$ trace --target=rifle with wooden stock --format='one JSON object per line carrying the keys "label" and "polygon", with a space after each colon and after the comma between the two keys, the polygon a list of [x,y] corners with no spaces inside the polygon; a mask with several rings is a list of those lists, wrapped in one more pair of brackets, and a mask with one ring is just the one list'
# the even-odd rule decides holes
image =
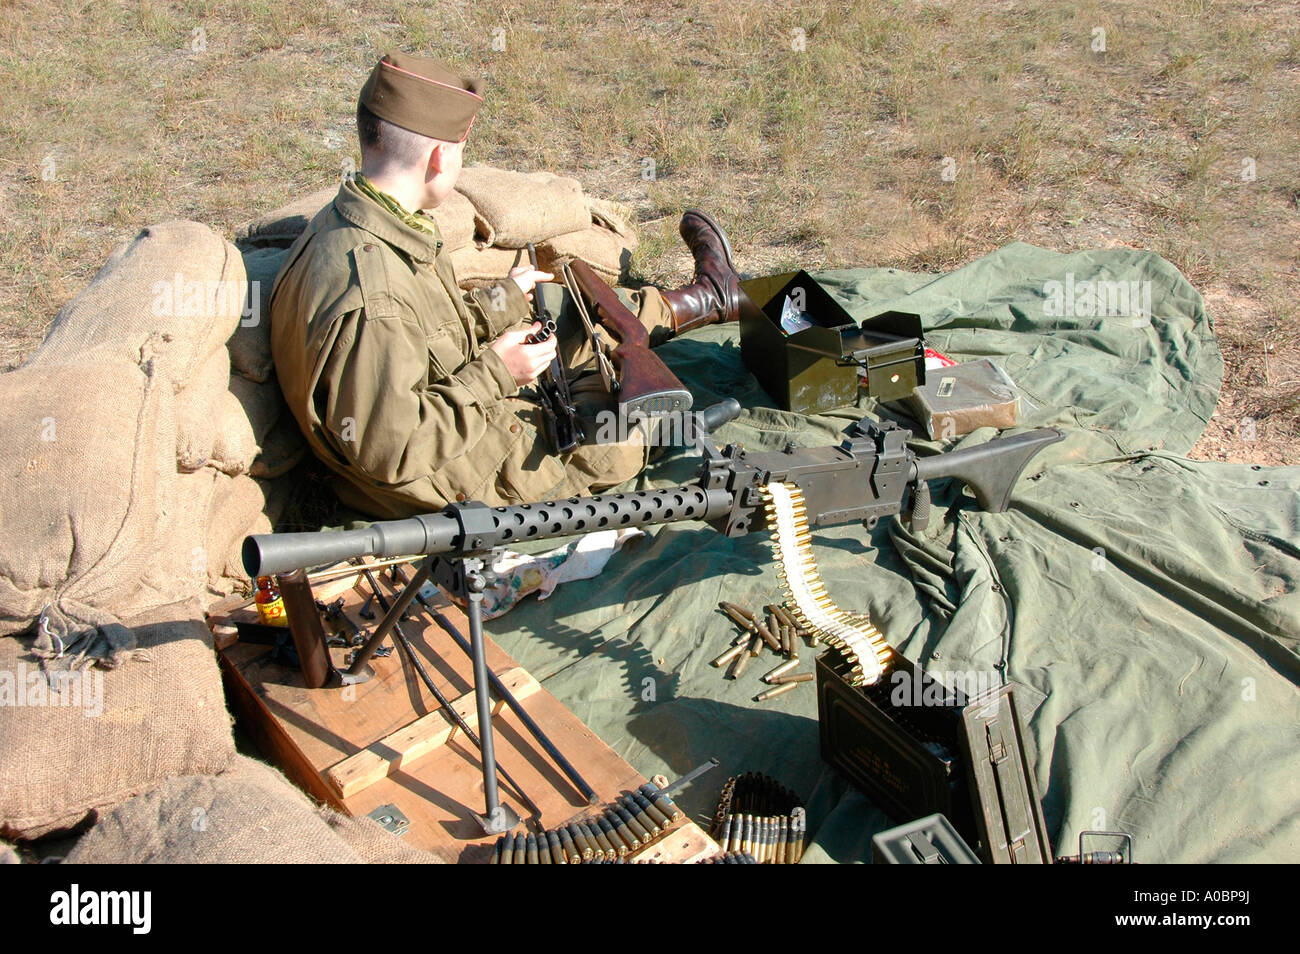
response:
{"label": "rifle with wooden stock", "polygon": [[617,376],[616,386],[611,388],[612,396],[617,398],[620,416],[652,419],[674,413],[685,413],[692,407],[693,397],[673,373],[650,348],[649,333],[634,314],[622,302],[612,288],[599,278],[585,262],[574,258],[568,267],[580,294],[595,312],[596,319],[618,342],[611,355]]}

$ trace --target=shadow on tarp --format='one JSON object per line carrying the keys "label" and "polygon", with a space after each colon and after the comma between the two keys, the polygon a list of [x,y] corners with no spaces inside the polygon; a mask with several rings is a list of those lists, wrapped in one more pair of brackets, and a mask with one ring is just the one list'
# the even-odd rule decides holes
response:
{"label": "shadow on tarp", "polygon": [[750,772],[768,775],[798,795],[809,814],[806,856],[839,862],[870,861],[870,835],[896,824],[821,759],[818,721],[775,708],[751,708],[691,695],[644,707],[625,725],[632,739],[655,752],[671,767],[670,782],[716,756],[720,765],[673,793],[673,798],[687,815],[707,830],[715,813],[722,788],[728,778]]}

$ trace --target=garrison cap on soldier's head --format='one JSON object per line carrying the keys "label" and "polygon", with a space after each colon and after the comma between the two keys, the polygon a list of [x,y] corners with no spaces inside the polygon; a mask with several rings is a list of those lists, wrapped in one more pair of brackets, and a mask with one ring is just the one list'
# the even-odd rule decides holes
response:
{"label": "garrison cap on soldier's head", "polygon": [[360,103],[377,116],[400,127],[427,137],[448,142],[459,142],[465,139],[483,101],[481,81],[475,77],[459,75],[434,59],[410,55],[390,53],[380,58],[360,93]]}

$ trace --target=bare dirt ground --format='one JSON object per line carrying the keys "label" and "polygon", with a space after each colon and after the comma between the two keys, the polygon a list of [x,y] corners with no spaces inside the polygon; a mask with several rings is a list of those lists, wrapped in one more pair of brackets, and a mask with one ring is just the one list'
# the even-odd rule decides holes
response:
{"label": "bare dirt ground", "polygon": [[574,175],[590,193],[623,200],[635,210],[643,241],[635,268],[649,281],[680,281],[690,269],[674,230],[681,209],[700,204],[727,222],[743,270],[886,265],[925,271],[947,271],[1016,239],[1064,251],[1119,244],[1156,250],[1177,265],[1204,295],[1228,364],[1219,410],[1192,456],[1272,464],[1296,463],[1300,418],[1300,4],[1290,2],[903,3],[405,2],[352,5],[336,0],[138,2],[130,5],[0,0],[0,255],[0,368],[12,368],[35,347],[56,310],[83,287],[114,247],[151,222],[189,217],[231,235],[240,222],[335,180],[346,162],[358,159],[353,124],[356,92],[375,58],[393,48],[439,56],[487,78],[490,98],[472,136],[470,160]]}

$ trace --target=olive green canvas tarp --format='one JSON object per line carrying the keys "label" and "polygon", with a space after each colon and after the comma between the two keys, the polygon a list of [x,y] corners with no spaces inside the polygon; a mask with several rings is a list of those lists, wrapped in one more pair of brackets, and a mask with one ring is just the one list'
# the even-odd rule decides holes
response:
{"label": "olive green canvas tarp", "polygon": [[[920,313],[929,345],[960,360],[990,356],[1023,390],[1022,426],[1057,425],[1067,436],[1030,463],[1005,514],[985,514],[951,482],[935,483],[935,517],[922,537],[887,519],[871,532],[856,524],[816,532],[813,548],[831,597],[846,610],[866,611],[896,649],[933,671],[1001,674],[1023,686],[1027,741],[1054,851],[1069,853],[1082,829],[1132,832],[1138,862],[1293,861],[1300,857],[1300,662],[1296,650],[1300,623],[1300,470],[1186,460],[1216,404],[1224,367],[1202,299],[1174,267],[1152,253],[1122,248],[1065,255],[1017,243],[943,277],[872,268],[822,273],[817,279],[858,319],[892,309]],[[691,813],[708,815],[725,776],[746,771],[766,772],[803,795],[809,808],[809,862],[870,861],[870,836],[893,822],[820,759],[815,690],[807,685],[765,704],[752,701],[774,659],[766,654],[733,683],[708,664],[737,632],[716,606],[722,598],[755,608],[780,597],[778,574],[764,533],[729,540],[698,523],[660,527],[620,550],[598,578],[564,585],[545,601],[528,600],[487,627],[493,637],[638,770],[674,777],[716,755],[722,766],[684,789],[679,800]],[[742,365],[735,325],[703,329],[658,349],[693,392],[698,407],[735,395],[747,411],[714,436],[755,450],[837,443],[845,426],[862,415],[892,416],[871,403],[809,418],[776,410]],[[1085,281],[1123,282],[1151,302],[1149,318],[1090,316]],[[698,469],[694,451],[667,452],[637,486],[664,486],[690,480]],[[958,447],[994,436],[987,430],[960,439]],[[803,648],[801,670],[811,671],[813,650]]]}

